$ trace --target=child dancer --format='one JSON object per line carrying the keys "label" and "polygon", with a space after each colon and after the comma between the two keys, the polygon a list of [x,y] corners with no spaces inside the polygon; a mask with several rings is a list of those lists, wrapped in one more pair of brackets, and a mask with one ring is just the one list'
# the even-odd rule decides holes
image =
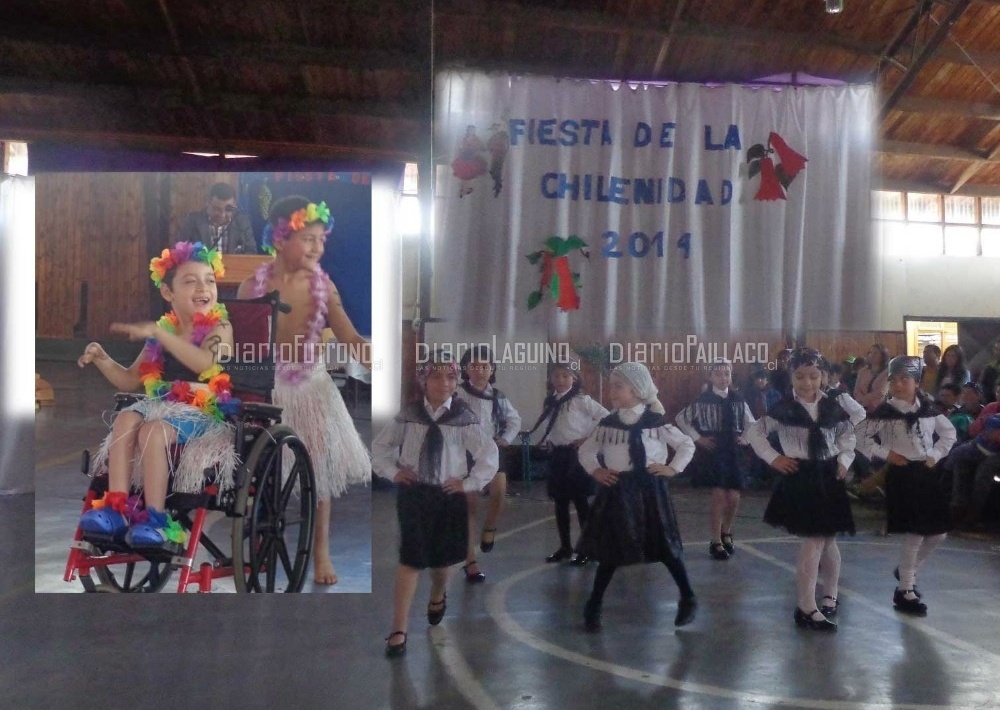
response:
{"label": "child dancer", "polygon": [[[95,470],[107,463],[109,478],[108,492],[80,517],[80,526],[84,534],[123,540],[134,547],[161,548],[178,552],[186,540],[186,531],[164,510],[171,464],[169,449],[174,443],[185,445],[175,473],[174,490],[189,492],[201,490],[205,468],[220,465],[220,480],[231,482],[237,463],[233,428],[222,418],[238,404],[231,396],[229,378],[217,363],[220,351],[232,350],[232,333],[225,307],[217,302],[216,279],[225,273],[219,252],[207,249],[199,242],[179,242],[150,262],[151,278],[173,310],[156,322],[113,323],[110,330],[147,343],[137,359],[127,368],[112,360],[98,343],[90,343],[78,361],[80,368],[93,363],[118,391],[135,391],[144,386],[147,397],[116,413],[112,429],[95,458]],[[136,501],[127,502],[130,478],[141,479],[146,511],[137,511]]]}
{"label": "child dancer", "polygon": [[[581,554],[596,558],[599,563],[591,595],[585,606],[584,620],[587,630],[596,631],[601,628],[601,614],[604,593],[618,567],[631,564],[661,562],[667,567],[681,592],[674,626],[684,626],[695,618],[697,603],[682,560],[682,544],[667,482],[685,467],[695,453],[692,440],[668,422],[648,368],[643,363],[629,362],[615,367],[610,377],[610,395],[615,411],[601,420],[599,426],[580,447],[580,463],[601,485],[579,546]],[[668,466],[668,446],[676,451]]]}
{"label": "child dancer", "polygon": [[[797,605],[793,617],[797,626],[820,631],[836,631],[838,626],[827,618],[836,615],[839,605],[837,598],[841,557],[834,535],[841,532],[856,532],[844,481],[854,456],[856,437],[848,415],[837,399],[825,396],[820,389],[823,358],[815,349],[800,348],[793,351],[789,363],[793,390],[748,430],[748,438],[756,454],[781,474],[765,512],[764,521],[801,538],[797,566]],[[819,609],[816,604],[816,586],[820,572],[824,596]],[[783,454],[773,448],[766,437],[776,431]]]}
{"label": "child dancer", "polygon": [[867,455],[887,461],[886,499],[888,533],[902,533],[903,545],[896,573],[899,583],[893,595],[893,605],[899,612],[924,617],[928,609],[916,590],[916,574],[918,569],[945,537],[950,525],[949,496],[943,485],[939,463],[948,453],[956,441],[956,430],[944,415],[936,413],[932,399],[917,388],[921,377],[921,358],[901,355],[889,364],[890,399],[870,414],[861,431],[860,449]]}
{"label": "child dancer", "polygon": [[[460,362],[462,381],[455,396],[468,405],[476,415],[486,435],[493,439],[499,448],[509,446],[520,431],[521,418],[504,393],[494,387],[496,367],[490,349],[484,345],[465,351]],[[501,449],[500,468],[488,485],[489,501],[480,539],[480,549],[485,553],[491,551],[494,546],[498,517],[504,506],[507,484],[507,477]],[[479,492],[468,494],[469,526],[469,540],[467,556],[463,569],[467,583],[478,583],[485,580],[485,576],[478,568],[473,542],[475,531]]]}
{"label": "child dancer", "polygon": [[258,297],[277,289],[281,299],[292,307],[292,312],[278,316],[276,344],[280,355],[291,351],[293,359],[278,363],[273,401],[282,408],[282,418],[305,443],[313,465],[316,482],[317,504],[313,557],[315,583],[331,585],[338,581],[329,553],[330,499],[341,496],[350,484],[369,482],[371,474],[370,459],[336,385],[328,374],[321,344],[321,334],[324,327],[330,327],[339,342],[346,343],[362,362],[367,365],[366,342],[357,332],[343,308],[339,292],[319,265],[326,239],[333,222],[325,203],[315,204],[300,196],[290,196],[277,201],[270,210],[270,222],[263,235],[265,250],[275,256],[274,260],[261,265],[256,274],[243,282],[238,291],[239,298]]}
{"label": "child dancer", "polygon": [[718,560],[728,560],[735,551],[732,532],[742,490],[746,487],[747,471],[738,446],[747,444],[743,434],[755,420],[747,404],[737,392],[731,389],[732,367],[728,360],[718,360],[709,367],[709,387],[700,394],[693,404],[682,410],[676,419],[677,426],[694,441],[701,453],[700,475],[694,484],[711,486],[710,529],[709,555]]}
{"label": "child dancer", "polygon": [[574,503],[581,531],[585,525],[590,511],[588,499],[593,487],[592,479],[580,465],[577,456],[577,449],[608,411],[582,391],[578,367],[568,363],[554,365],[550,367],[548,386],[549,392],[544,401],[542,413],[531,431],[533,432],[545,421],[546,427],[539,444],[548,443],[551,447],[547,493],[554,501],[560,546],[545,562],[554,563],[570,558],[570,564],[581,566],[590,562],[585,555],[574,555],[570,535],[569,504]]}
{"label": "child dancer", "polygon": [[[437,360],[418,366],[417,379],[424,393],[423,401],[406,407],[373,441],[373,460],[376,474],[398,483],[397,514],[400,530],[400,553],[394,589],[393,631],[386,639],[386,656],[393,657],[405,654],[409,613],[421,569],[430,568],[431,586],[427,615],[430,625],[440,624],[446,609],[446,587],[450,566],[465,559],[468,540],[467,493],[476,493],[489,483],[498,468],[498,450],[492,439],[484,433],[474,413],[465,403],[453,396],[458,384],[458,368],[454,363]],[[467,456],[471,456],[473,466],[468,467]]]}

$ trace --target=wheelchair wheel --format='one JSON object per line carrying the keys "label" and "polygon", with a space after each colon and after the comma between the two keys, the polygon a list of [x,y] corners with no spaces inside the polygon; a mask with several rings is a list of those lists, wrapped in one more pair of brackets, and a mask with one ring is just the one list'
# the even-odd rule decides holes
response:
{"label": "wheelchair wheel", "polygon": [[141,562],[130,562],[120,566],[124,569],[114,569],[110,567],[95,567],[94,572],[105,589],[96,588],[88,591],[111,591],[125,593],[157,593],[165,586],[171,575],[173,570],[169,563],[148,560]]}
{"label": "wheelchair wheel", "polygon": [[[316,498],[312,466],[306,447],[289,427],[278,425],[263,431],[254,443],[246,460],[246,477],[237,494],[232,535],[232,550],[237,592],[300,592],[306,579],[312,548]],[[287,477],[282,475],[283,469],[288,469]]]}

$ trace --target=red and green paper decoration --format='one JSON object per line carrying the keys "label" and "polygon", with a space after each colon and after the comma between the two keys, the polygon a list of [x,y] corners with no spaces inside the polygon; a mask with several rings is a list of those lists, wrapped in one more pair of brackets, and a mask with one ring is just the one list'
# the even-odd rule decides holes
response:
{"label": "red and green paper decoration", "polygon": [[528,310],[535,308],[542,300],[547,292],[555,302],[558,308],[565,312],[579,309],[580,299],[578,292],[580,285],[580,273],[572,271],[569,261],[569,255],[576,250],[580,251],[585,258],[589,258],[586,243],[576,236],[572,235],[566,238],[551,236],[545,242],[545,248],[526,256],[532,265],[540,264],[541,274],[539,289],[529,294],[527,304]]}

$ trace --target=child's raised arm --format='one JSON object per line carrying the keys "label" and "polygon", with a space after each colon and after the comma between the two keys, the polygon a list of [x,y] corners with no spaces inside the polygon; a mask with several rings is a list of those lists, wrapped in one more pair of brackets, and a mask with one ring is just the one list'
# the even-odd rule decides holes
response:
{"label": "child's raised arm", "polygon": [[89,364],[94,364],[110,383],[119,391],[137,391],[141,385],[139,374],[139,367],[145,356],[145,347],[129,368],[125,367],[110,357],[99,343],[93,342],[86,347],[84,352],[78,360],[78,365],[82,368]]}
{"label": "child's raised arm", "polygon": [[232,351],[233,345],[232,327],[227,321],[219,322],[200,345],[195,345],[184,338],[160,328],[154,322],[146,322],[129,324],[113,323],[110,331],[128,336],[130,340],[155,339],[182,364],[192,372],[201,373],[213,367],[218,361],[220,350]]}

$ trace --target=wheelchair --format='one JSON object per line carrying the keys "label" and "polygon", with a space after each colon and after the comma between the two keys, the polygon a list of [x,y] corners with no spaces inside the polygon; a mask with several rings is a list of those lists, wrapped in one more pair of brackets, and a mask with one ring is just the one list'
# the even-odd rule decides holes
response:
{"label": "wheelchair", "polygon": [[[276,291],[256,299],[224,301],[233,327],[235,357],[221,363],[230,376],[233,394],[241,403],[238,412],[227,419],[235,428],[234,446],[239,460],[232,486],[220,486],[216,469],[205,469],[202,493],[177,493],[168,488],[166,508],[189,534],[182,554],[156,549],[132,549],[123,542],[85,535],[77,525],[64,575],[66,583],[78,578],[86,592],[154,593],[163,589],[178,570],[177,593],[183,593],[196,584],[200,593],[211,592],[213,580],[233,576],[237,593],[300,593],[306,579],[312,550],[316,494],[312,464],[306,447],[291,428],[281,424],[281,408],[270,403],[274,380],[275,327],[278,311],[289,312]],[[91,471],[91,454],[84,450],[81,470],[92,478],[83,503],[83,513],[108,489],[107,469]],[[206,519],[211,511],[230,519],[230,546],[218,545],[205,532]],[[116,412],[138,400],[142,395],[119,393],[116,397]],[[195,557],[202,547],[210,559],[194,569]],[[170,453],[176,460],[182,447],[175,445]]]}

